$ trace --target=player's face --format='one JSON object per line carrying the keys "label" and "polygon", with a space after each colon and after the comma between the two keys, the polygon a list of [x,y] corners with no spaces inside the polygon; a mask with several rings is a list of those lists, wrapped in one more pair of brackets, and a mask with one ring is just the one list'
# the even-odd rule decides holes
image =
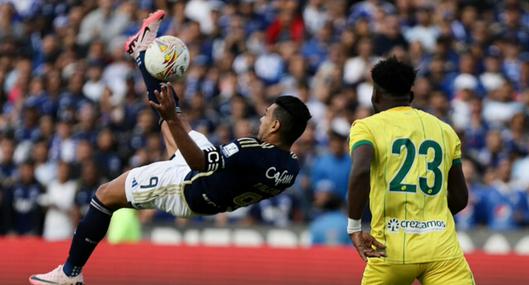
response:
{"label": "player's face", "polygon": [[266,138],[270,132],[270,130],[275,120],[274,116],[273,115],[274,111],[277,106],[273,104],[266,108],[266,109],[265,113],[261,116],[260,120],[260,124],[258,134],[257,136],[259,140],[262,140]]}

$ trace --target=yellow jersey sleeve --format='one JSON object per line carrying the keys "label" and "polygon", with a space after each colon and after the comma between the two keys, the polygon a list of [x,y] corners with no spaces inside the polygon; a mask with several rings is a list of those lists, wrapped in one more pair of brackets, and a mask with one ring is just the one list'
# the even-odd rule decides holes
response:
{"label": "yellow jersey sleeve", "polygon": [[456,141],[455,148],[452,165],[457,164],[461,164],[461,155],[462,157],[461,150],[461,143],[460,139],[456,136]]}
{"label": "yellow jersey sleeve", "polygon": [[452,128],[453,127],[448,126],[450,137],[450,142],[451,140],[453,146],[452,161],[452,165],[457,164],[461,164],[461,155],[462,157],[461,150],[461,142],[457,134]]}
{"label": "yellow jersey sleeve", "polygon": [[356,120],[352,125],[350,130],[349,143],[349,149],[350,155],[357,148],[362,145],[369,144],[374,146],[374,138],[365,122],[361,120]]}

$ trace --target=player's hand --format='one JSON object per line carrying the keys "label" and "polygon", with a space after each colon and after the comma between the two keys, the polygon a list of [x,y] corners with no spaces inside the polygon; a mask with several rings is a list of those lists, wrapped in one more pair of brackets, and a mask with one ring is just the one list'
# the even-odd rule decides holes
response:
{"label": "player's hand", "polygon": [[152,101],[149,101],[150,106],[159,112],[162,118],[167,121],[176,120],[177,118],[176,104],[172,93],[173,93],[172,89],[167,83],[161,83],[161,92],[155,91],[153,92],[158,100],[159,104]]}
{"label": "player's hand", "polygon": [[368,257],[385,257],[386,255],[384,250],[386,246],[377,241],[373,236],[368,233],[359,231],[349,235],[353,243],[353,244],[362,260],[366,262]]}

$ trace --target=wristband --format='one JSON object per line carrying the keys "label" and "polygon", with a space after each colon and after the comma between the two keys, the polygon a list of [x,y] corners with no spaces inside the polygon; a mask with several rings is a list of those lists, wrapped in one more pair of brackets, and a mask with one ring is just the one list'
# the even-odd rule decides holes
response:
{"label": "wristband", "polygon": [[360,232],[362,230],[361,227],[361,219],[354,219],[348,218],[347,234],[351,234],[356,232]]}

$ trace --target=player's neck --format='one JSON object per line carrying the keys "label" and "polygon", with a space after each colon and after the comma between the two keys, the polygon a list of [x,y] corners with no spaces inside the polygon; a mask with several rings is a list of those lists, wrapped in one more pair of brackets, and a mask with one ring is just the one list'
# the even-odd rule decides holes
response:
{"label": "player's neck", "polygon": [[291,145],[286,145],[282,143],[280,139],[276,139],[275,137],[269,137],[267,138],[263,138],[262,141],[266,143],[271,144],[275,146],[280,149],[287,151],[290,151]]}
{"label": "player's neck", "polygon": [[389,102],[385,104],[380,107],[380,112],[388,110],[393,108],[400,107],[410,107],[410,106],[409,102],[401,102],[395,101],[397,102]]}

